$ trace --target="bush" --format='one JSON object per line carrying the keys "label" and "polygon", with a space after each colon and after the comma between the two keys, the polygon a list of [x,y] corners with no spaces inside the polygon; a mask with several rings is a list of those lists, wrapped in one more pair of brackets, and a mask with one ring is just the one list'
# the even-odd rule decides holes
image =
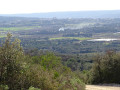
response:
{"label": "bush", "polygon": [[4,44],[3,44],[1,48],[0,46],[0,84],[7,85],[8,85],[8,86],[10,90],[12,89],[13,90],[18,88],[15,88],[20,86],[18,78],[21,73],[22,69],[22,63],[19,63],[22,61],[22,57],[24,57],[22,49],[20,45],[20,41],[17,39],[13,42],[11,42],[11,33],[10,35],[8,32],[7,37]]}
{"label": "bush", "polygon": [[93,67],[91,71],[91,82],[94,83],[120,83],[120,55],[112,51],[108,51],[105,55],[101,56],[100,55],[96,57]]}

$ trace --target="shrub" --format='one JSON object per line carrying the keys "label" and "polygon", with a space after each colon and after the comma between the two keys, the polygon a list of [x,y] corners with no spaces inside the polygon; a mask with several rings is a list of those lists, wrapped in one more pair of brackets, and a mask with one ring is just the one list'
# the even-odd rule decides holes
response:
{"label": "shrub", "polygon": [[120,83],[120,74],[119,76],[120,72],[120,55],[112,51],[108,51],[105,55],[101,56],[97,56],[94,63],[93,67],[91,71],[91,79],[92,83]]}

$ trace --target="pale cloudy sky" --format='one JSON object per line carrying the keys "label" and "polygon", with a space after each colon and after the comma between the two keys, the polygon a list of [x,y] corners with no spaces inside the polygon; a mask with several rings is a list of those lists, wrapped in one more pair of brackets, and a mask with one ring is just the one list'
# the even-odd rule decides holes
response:
{"label": "pale cloudy sky", "polygon": [[32,13],[47,12],[65,11],[73,11],[94,10],[120,10],[120,0],[0,0],[0,14],[7,14],[22,13]]}

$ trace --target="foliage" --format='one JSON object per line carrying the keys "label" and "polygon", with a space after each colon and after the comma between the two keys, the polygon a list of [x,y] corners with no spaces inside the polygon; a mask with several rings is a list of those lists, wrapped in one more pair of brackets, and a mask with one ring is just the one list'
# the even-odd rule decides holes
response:
{"label": "foliage", "polygon": [[29,90],[42,90],[37,88],[31,87],[30,87]]}
{"label": "foliage", "polygon": [[0,85],[0,90],[8,90],[9,89],[7,85]]}
{"label": "foliage", "polygon": [[84,84],[79,77],[76,76],[74,72],[72,72],[70,68],[67,67],[62,65],[60,57],[56,56],[52,53],[48,53],[44,55],[38,56],[34,56],[24,55],[22,48],[20,45],[20,40],[16,39],[16,40],[12,42],[11,39],[11,34],[9,33],[8,32],[7,37],[4,43],[0,48],[0,87],[1,89],[18,90],[28,90],[26,89],[33,90],[64,90],[68,89],[73,90],[84,90],[85,86]]}
{"label": "foliage", "polygon": [[120,83],[120,56],[118,52],[118,54],[113,51],[109,51],[104,55],[102,56],[98,55],[95,59],[95,61],[93,67],[91,71],[91,75],[90,79],[92,83]]}
{"label": "foliage", "polygon": [[7,37],[4,44],[3,44],[1,48],[0,46],[0,84],[7,85],[8,85],[9,89],[13,88],[14,90],[16,86],[19,86],[18,79],[17,77],[20,75],[22,69],[21,65],[22,66],[20,62],[22,61],[23,53],[22,49],[20,45],[20,41],[16,39],[14,42],[12,42],[10,41],[11,37],[11,34],[9,33],[8,32]]}

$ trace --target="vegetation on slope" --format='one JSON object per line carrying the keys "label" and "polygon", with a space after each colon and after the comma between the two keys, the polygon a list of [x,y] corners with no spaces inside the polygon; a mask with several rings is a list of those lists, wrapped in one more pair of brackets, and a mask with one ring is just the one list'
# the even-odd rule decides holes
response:
{"label": "vegetation on slope", "polygon": [[4,44],[0,46],[0,89],[19,90],[24,89],[22,90],[31,89],[29,90],[34,89],[36,88],[42,90],[64,90],[68,89],[73,90],[84,90],[84,84],[80,78],[76,76],[76,74],[75,73],[71,71],[71,69],[67,67],[62,65],[60,57],[53,55],[55,54],[48,53],[44,55],[38,56],[33,56],[25,55],[20,44],[20,40],[16,39],[16,40],[12,42],[11,39],[11,34],[8,34]]}

